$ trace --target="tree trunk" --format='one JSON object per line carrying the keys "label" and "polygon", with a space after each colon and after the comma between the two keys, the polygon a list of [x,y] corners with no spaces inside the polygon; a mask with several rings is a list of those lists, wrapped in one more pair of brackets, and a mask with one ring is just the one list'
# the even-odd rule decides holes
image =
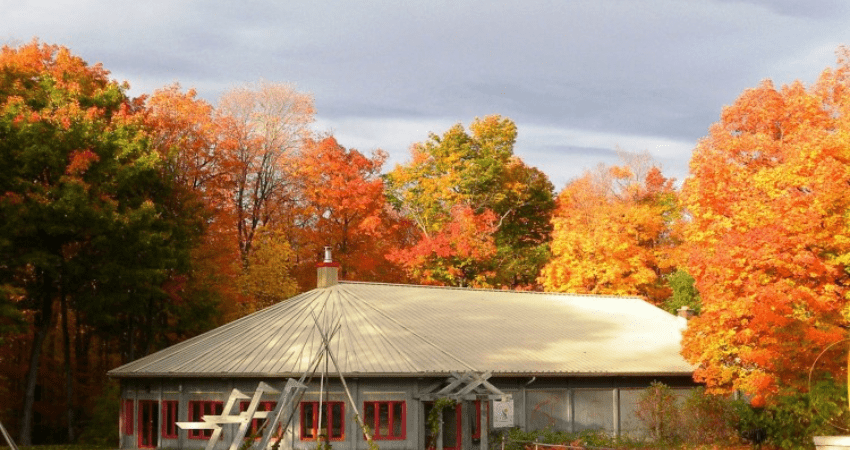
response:
{"label": "tree trunk", "polygon": [[60,302],[62,318],[63,348],[64,358],[65,385],[65,390],[67,428],[67,433],[68,443],[73,443],[75,439],[74,428],[74,420],[73,383],[70,338],[68,319],[68,314],[67,297],[64,291],[60,295]]}
{"label": "tree trunk", "polygon": [[35,319],[35,332],[30,355],[30,364],[25,384],[25,400],[22,415],[19,437],[21,446],[32,446],[32,427],[33,407],[35,399],[35,394],[38,378],[38,373],[43,346],[50,328],[52,320],[52,312],[53,302],[52,293],[49,288],[49,283],[45,283],[41,308]]}

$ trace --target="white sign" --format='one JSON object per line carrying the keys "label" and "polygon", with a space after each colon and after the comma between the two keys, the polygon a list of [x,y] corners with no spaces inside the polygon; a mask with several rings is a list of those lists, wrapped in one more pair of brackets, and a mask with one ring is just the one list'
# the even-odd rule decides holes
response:
{"label": "white sign", "polygon": [[501,401],[493,401],[493,428],[506,428],[514,426],[514,406],[512,398],[508,396]]}

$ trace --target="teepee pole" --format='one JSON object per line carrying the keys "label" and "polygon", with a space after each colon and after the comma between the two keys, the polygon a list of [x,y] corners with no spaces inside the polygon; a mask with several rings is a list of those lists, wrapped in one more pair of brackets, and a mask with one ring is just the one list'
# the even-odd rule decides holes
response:
{"label": "teepee pole", "polygon": [[372,443],[372,437],[369,431],[360,415],[341,370],[333,353],[330,348],[330,343],[328,338],[323,331],[315,314],[311,312],[314,321],[317,329],[321,336],[327,353],[334,365],[353,410],[356,418],[368,442]]}
{"label": "teepee pole", "polygon": [[18,448],[13,440],[3,425],[1,421],[0,424],[0,431],[5,439],[11,450],[18,450]]}

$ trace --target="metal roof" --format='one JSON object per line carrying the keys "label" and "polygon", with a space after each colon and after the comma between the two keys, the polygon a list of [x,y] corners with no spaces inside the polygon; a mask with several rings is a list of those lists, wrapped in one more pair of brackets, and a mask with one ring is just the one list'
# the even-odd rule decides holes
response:
{"label": "metal roof", "polygon": [[336,323],[340,326],[330,343],[342,371],[349,376],[394,376],[441,375],[456,371],[492,371],[494,375],[656,375],[690,374],[693,369],[679,354],[682,320],[637,298],[487,290],[366,283],[341,282],[336,285],[312,290],[108,372],[113,377],[271,377],[299,375],[308,369],[323,341],[313,318],[314,314],[326,330]]}

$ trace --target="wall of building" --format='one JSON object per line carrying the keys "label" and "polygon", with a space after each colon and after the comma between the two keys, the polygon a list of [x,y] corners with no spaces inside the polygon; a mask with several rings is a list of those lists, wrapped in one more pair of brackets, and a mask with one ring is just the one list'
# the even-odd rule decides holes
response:
{"label": "wall of building", "polygon": [[[554,378],[516,377],[512,378],[491,378],[490,382],[513,398],[515,425],[525,430],[551,428],[568,431],[578,431],[586,429],[602,429],[613,434],[641,434],[640,428],[633,411],[641,391],[655,379],[671,386],[683,395],[693,384],[688,377],[661,378],[641,377],[610,377]],[[184,450],[204,448],[208,440],[189,438],[187,430],[178,430],[176,439],[163,436],[163,403],[177,401],[177,421],[189,421],[190,402],[211,401],[225,402],[234,388],[250,396],[256,389],[260,379],[122,379],[122,408],[129,403],[133,407],[132,414],[122,412],[122,426],[120,430],[120,445],[122,449],[142,448],[140,437],[145,431],[145,425],[139,423],[142,406],[155,404],[159,411],[158,424],[148,429],[153,435],[150,443],[157,447]],[[418,392],[442,378],[346,378],[360,418],[364,416],[364,405],[368,402],[404,402],[403,439],[384,439],[376,440],[382,450],[420,450],[425,448],[425,404],[418,399]],[[368,447],[343,388],[336,378],[325,383],[325,401],[344,402],[344,439],[331,441],[335,450],[364,450]],[[301,439],[301,410],[298,406],[281,449],[315,449],[316,441]],[[317,402],[319,398],[319,379],[314,377],[300,402]],[[224,432],[224,439],[217,444],[216,450],[226,450],[236,427],[228,426]],[[269,385],[281,390],[287,381],[263,379]],[[134,422],[131,434],[123,422],[131,415]],[[266,393],[262,401],[277,401],[279,395]],[[468,436],[464,436],[464,448],[474,444]],[[463,429],[469,429],[469,420],[464,413]],[[464,402],[462,408],[475,408],[472,402]]]}

